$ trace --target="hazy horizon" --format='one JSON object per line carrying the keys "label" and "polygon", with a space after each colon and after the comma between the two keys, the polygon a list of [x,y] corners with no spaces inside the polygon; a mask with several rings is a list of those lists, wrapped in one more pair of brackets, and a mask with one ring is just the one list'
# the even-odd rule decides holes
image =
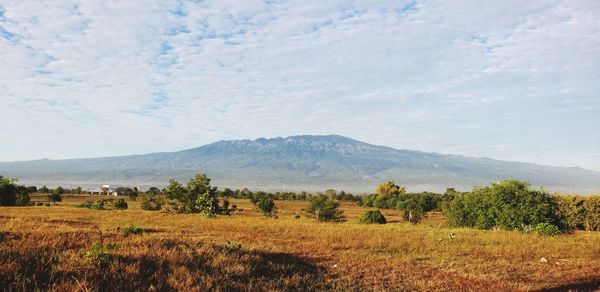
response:
{"label": "hazy horizon", "polygon": [[0,114],[3,124],[0,130],[0,161],[101,157],[176,151],[205,145],[216,141],[309,135],[337,134],[368,143],[402,149],[590,169],[600,171],[600,21],[600,1],[488,2],[457,5],[446,1],[349,2],[345,1],[309,2],[210,1],[199,2],[177,1],[118,2],[63,0],[50,4],[45,1],[4,1],[0,3],[0,49],[3,55],[0,71]]}

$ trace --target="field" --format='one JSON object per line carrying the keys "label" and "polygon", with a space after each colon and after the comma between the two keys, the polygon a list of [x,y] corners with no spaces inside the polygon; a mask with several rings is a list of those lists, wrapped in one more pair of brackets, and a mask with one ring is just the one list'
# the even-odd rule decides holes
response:
{"label": "field", "polygon": [[[279,220],[262,217],[248,200],[232,200],[241,210],[231,215],[207,220],[196,214],[180,215],[140,210],[138,202],[129,202],[129,210],[95,210],[74,208],[86,198],[66,195],[63,202],[56,206],[18,207],[0,207],[0,289],[5,290],[80,290],[173,290],[196,291],[266,290],[273,291],[305,290],[376,291],[420,290],[587,290],[600,288],[600,232],[579,232],[569,235],[546,237],[512,231],[487,231],[446,228],[443,216],[433,212],[421,224],[413,225],[402,221],[399,211],[384,211],[389,223],[385,225],[359,225],[357,218],[366,208],[344,203],[343,209],[348,220],[343,223],[319,223],[305,217],[296,218],[306,203],[299,201],[278,201]],[[124,229],[131,224],[145,229],[142,234],[125,234]],[[457,236],[449,239],[449,232]]]}

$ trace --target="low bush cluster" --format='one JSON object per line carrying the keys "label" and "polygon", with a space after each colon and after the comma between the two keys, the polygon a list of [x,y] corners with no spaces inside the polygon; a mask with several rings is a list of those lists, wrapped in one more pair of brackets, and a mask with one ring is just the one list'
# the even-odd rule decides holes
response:
{"label": "low bush cluster", "polygon": [[204,174],[200,173],[190,180],[186,186],[184,186],[175,180],[171,179],[168,186],[165,190],[166,197],[170,200],[169,204],[173,210],[178,213],[199,213],[205,217],[214,217],[218,215],[229,215],[235,210],[229,206],[229,200],[223,199],[220,203],[218,189],[210,185],[210,179]]}
{"label": "low bush cluster", "polygon": [[461,227],[471,227],[483,229],[499,228],[513,230],[523,230],[525,226],[537,226],[541,224],[548,224],[560,227],[560,221],[557,215],[557,205],[555,199],[544,191],[531,189],[528,182],[516,180],[506,180],[486,187],[478,187],[466,194],[457,195],[454,199],[444,206],[444,212],[450,226]]}
{"label": "low bush cluster", "polygon": [[566,229],[573,230],[577,230],[600,231],[600,195],[580,196],[574,196],[570,195],[568,196],[558,195],[555,196],[558,206],[558,211],[560,222]]}
{"label": "low bush cluster", "polygon": [[264,216],[269,217],[277,217],[277,208],[275,204],[274,199],[269,197],[264,197],[255,203],[256,206],[259,212],[261,212]]}
{"label": "low bush cluster", "polygon": [[127,226],[122,229],[122,233],[127,236],[128,235],[140,235],[144,233],[146,231],[142,227],[135,225],[132,224]]}
{"label": "low bush cluster", "polygon": [[312,197],[309,200],[309,205],[304,211],[308,216],[314,218],[318,221],[322,221],[341,222],[345,220],[343,213],[339,208],[340,204],[337,200],[329,196],[323,194],[318,196]]}
{"label": "low bush cluster", "polygon": [[165,201],[163,197],[158,195],[147,195],[142,197],[141,208],[144,210],[152,211],[156,211],[161,210],[163,206]]}
{"label": "low bush cluster", "polygon": [[116,209],[120,210],[124,210],[128,209],[128,203],[123,199],[119,199],[114,201],[113,202],[113,208]]}
{"label": "low bush cluster", "polygon": [[360,223],[369,224],[384,224],[388,223],[384,215],[378,210],[371,210],[367,211],[363,214],[362,215],[359,220]]}

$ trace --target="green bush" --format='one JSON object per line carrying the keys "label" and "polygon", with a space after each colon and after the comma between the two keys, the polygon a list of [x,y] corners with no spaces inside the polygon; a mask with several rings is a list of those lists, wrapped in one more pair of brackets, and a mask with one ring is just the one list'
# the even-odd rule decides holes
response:
{"label": "green bush", "polygon": [[169,203],[177,213],[199,213],[206,217],[214,217],[218,215],[228,215],[236,209],[229,208],[229,202],[225,199],[220,206],[219,193],[216,187],[212,187],[210,184],[211,179],[206,176],[206,174],[199,173],[184,186],[172,178],[165,190],[166,197],[171,200]]}
{"label": "green bush", "polygon": [[426,218],[426,214],[422,206],[418,201],[411,199],[406,201],[405,202],[401,208],[403,212],[403,219],[411,223],[418,224],[425,216]]}
{"label": "green bush", "polygon": [[362,215],[359,220],[360,223],[369,224],[384,224],[388,223],[384,215],[378,210],[369,210],[362,214]]}
{"label": "green bush", "polygon": [[163,207],[164,201],[160,196],[149,195],[142,197],[141,208],[144,210],[153,211],[157,211],[161,209]]}
{"label": "green bush", "polygon": [[53,192],[49,194],[48,193],[47,198],[49,202],[53,202],[55,205],[58,202],[62,202],[62,196],[58,193]]}
{"label": "green bush", "polygon": [[82,255],[84,260],[89,263],[99,268],[105,268],[111,264],[113,260],[113,256],[108,249],[107,250],[101,242],[94,242],[90,248],[82,250]]}
{"label": "green bush", "polygon": [[340,222],[345,220],[344,216],[342,211],[338,209],[340,205],[338,201],[328,196],[322,194],[320,195],[309,198],[309,203],[308,207],[304,210],[309,216],[314,218],[318,221],[327,221]]}
{"label": "green bush", "polygon": [[132,224],[132,225],[127,226],[122,229],[123,234],[127,236],[128,235],[140,235],[144,233],[145,231],[143,228]]}
{"label": "green bush", "polygon": [[276,216],[277,210],[277,208],[273,199],[268,197],[265,197],[255,203],[257,208],[264,216],[268,217],[272,217]]}
{"label": "green bush", "polygon": [[539,235],[552,236],[561,234],[561,230],[555,225],[548,223],[540,223],[535,226],[535,232]]}
{"label": "green bush", "polygon": [[114,209],[123,210],[129,209],[128,208],[128,203],[123,199],[119,199],[115,201],[114,200],[113,205]]}
{"label": "green bush", "polygon": [[80,208],[85,208],[99,210],[105,210],[106,200],[102,199],[95,202],[90,201],[86,201],[76,206]]}
{"label": "green bush", "polygon": [[0,176],[0,206],[14,206],[16,205],[17,197],[17,188],[15,184],[14,185],[14,180]]}
{"label": "green bush", "polygon": [[558,207],[556,201],[548,194],[540,190],[531,189],[528,182],[516,180],[507,180],[497,183],[493,183],[487,187],[478,187],[466,194],[456,195],[453,200],[446,204],[443,211],[448,220],[449,225],[455,227],[473,227],[481,229],[490,229],[495,227],[512,230],[521,230],[523,226],[534,225],[541,223],[550,223],[558,226],[559,220],[557,213]]}

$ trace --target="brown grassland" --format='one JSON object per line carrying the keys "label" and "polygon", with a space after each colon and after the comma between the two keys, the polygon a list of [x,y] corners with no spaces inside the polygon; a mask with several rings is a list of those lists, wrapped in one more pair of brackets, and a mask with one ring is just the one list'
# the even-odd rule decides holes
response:
{"label": "brown grassland", "polygon": [[[432,212],[421,224],[413,225],[402,221],[400,212],[383,210],[389,222],[385,225],[366,225],[357,223],[359,215],[368,209],[345,203],[342,208],[347,218],[345,223],[319,223],[305,217],[296,218],[306,203],[301,201],[276,201],[279,209],[279,219],[268,219],[259,214],[248,200],[232,200],[242,209],[232,215],[206,219],[197,214],[179,215],[141,210],[138,202],[129,202],[129,210],[95,210],[75,208],[85,198],[67,195],[59,205],[47,207],[0,207],[0,290],[112,291],[151,290],[211,291],[254,290],[267,291],[314,290],[365,291],[431,290],[586,290],[597,289],[600,284],[600,232],[577,232],[573,234],[549,237],[512,231],[489,231],[447,228],[442,214]],[[132,224],[145,228],[142,235],[124,235],[123,228]],[[455,239],[449,239],[448,233],[456,234]]]}

